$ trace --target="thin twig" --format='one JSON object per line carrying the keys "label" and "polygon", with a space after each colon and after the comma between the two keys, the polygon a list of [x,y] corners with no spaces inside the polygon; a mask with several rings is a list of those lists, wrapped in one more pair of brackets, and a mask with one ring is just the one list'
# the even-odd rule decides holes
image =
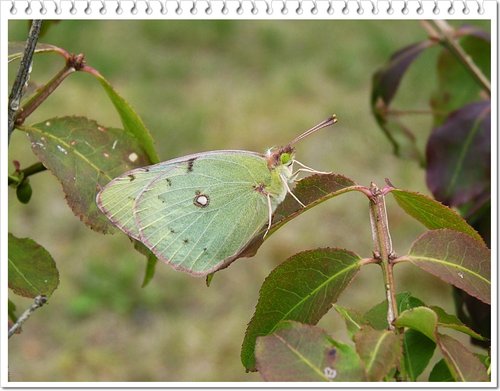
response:
{"label": "thin twig", "polygon": [[13,326],[9,329],[8,333],[8,337],[9,339],[36,310],[44,305],[47,301],[47,297],[44,295],[40,295],[35,297],[34,302],[17,320]]}
{"label": "thin twig", "polygon": [[23,90],[28,80],[31,69],[33,56],[40,32],[42,23],[42,20],[33,20],[31,26],[22,59],[20,63],[18,72],[9,97],[8,112],[8,141],[10,144],[10,140],[15,124],[15,115],[19,108],[21,99],[23,94]]}

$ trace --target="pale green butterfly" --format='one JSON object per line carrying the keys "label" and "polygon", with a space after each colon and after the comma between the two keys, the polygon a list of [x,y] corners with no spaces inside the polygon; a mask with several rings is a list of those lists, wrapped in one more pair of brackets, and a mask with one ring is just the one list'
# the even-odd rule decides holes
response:
{"label": "pale green butterfly", "polygon": [[[300,172],[321,173],[306,166],[294,159],[295,150],[292,145],[318,130],[336,123],[336,116],[334,115],[300,135],[286,146],[269,149],[265,155],[241,150],[225,150],[204,152],[190,155],[129,171],[109,182],[97,195],[97,204],[114,225],[149,248],[158,258],[175,268],[197,276],[203,276],[225,267],[235,260],[250,241],[267,225],[266,235],[271,225],[273,213],[288,193],[299,203],[304,206],[290,189]],[[293,163],[302,167],[293,172]]]}

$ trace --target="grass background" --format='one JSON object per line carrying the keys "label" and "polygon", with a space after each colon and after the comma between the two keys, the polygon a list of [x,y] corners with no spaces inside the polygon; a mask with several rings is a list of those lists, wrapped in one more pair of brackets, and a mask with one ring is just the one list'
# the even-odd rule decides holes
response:
{"label": "grass background", "polygon": [[[316,169],[344,174],[361,184],[382,183],[387,176],[396,186],[427,193],[424,173],[414,162],[398,160],[371,115],[369,101],[372,74],[398,49],[427,37],[417,21],[63,21],[51,26],[40,41],[60,46],[71,52],[85,54],[88,64],[100,71],[141,116],[152,133],[162,161],[199,151],[219,149],[243,149],[262,152],[271,146],[284,144],[302,131],[336,112],[340,123],[305,140],[297,146],[297,159]],[[367,258],[372,250],[367,200],[358,194],[347,194],[312,209],[273,235],[252,259],[240,259],[215,277],[209,289],[204,282],[159,263],[154,280],[145,288],[141,288],[145,262],[124,235],[102,236],[85,227],[66,205],[60,184],[48,171],[31,178],[34,194],[28,206],[17,202],[14,189],[9,190],[9,231],[19,237],[31,237],[52,253],[60,272],[60,284],[46,307],[38,311],[9,343],[9,370],[11,381],[260,381],[258,373],[245,373],[238,355],[247,322],[251,319],[262,282],[274,267],[298,251],[326,246],[348,248]],[[103,125],[120,127],[120,121],[97,81],[87,74],[74,74],[27,120],[28,124],[63,115],[86,115]],[[397,108],[427,109],[429,95],[435,87],[434,67],[438,51],[434,49],[422,55],[410,70],[397,97]],[[396,267],[397,291],[409,291],[430,305],[438,305],[454,313],[450,287],[408,264]],[[365,267],[339,300],[340,304],[364,311],[385,298],[380,268],[372,265]],[[424,227],[404,214],[390,196],[387,204],[395,251],[402,255]],[[13,171],[12,160],[20,160],[22,168],[36,161],[25,135],[15,131],[9,148],[9,171]],[[32,80],[43,84],[63,66],[60,57],[42,54],[34,60]],[[340,317],[332,310],[319,323],[335,338],[346,341],[347,335]],[[430,115],[407,117],[423,146],[431,123]],[[24,41],[27,33],[27,21],[9,21],[10,41]],[[31,301],[11,295],[21,313]],[[13,63],[8,71],[12,81],[18,63]]]}

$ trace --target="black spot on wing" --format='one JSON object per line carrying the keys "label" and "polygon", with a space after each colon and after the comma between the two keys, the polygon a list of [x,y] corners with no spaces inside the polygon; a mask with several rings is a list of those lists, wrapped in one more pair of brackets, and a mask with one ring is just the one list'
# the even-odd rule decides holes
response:
{"label": "black spot on wing", "polygon": [[187,171],[188,173],[193,171],[193,168],[194,162],[196,159],[197,158],[192,158],[187,161]]}
{"label": "black spot on wing", "polygon": [[128,176],[130,179],[130,181],[133,181],[135,179],[135,175],[131,174],[128,175]]}

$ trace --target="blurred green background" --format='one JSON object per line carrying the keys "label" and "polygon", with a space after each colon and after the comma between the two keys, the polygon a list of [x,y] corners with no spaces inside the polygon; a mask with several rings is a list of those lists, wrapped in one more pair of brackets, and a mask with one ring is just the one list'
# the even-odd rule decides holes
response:
{"label": "blurred green background", "polygon": [[[218,149],[243,149],[262,152],[272,145],[283,144],[334,112],[340,123],[299,143],[296,158],[315,169],[343,174],[366,186],[372,181],[382,186],[387,176],[396,186],[428,194],[423,171],[413,162],[396,159],[370,112],[369,99],[372,74],[398,49],[427,37],[417,21],[379,21],[63,21],[50,27],[41,42],[57,45],[71,52],[85,54],[88,64],[100,71],[138,112],[152,133],[162,161],[190,153]],[[48,171],[31,177],[34,195],[28,206],[17,202],[14,189],[9,189],[9,231],[19,237],[31,237],[52,253],[60,272],[60,285],[45,308],[40,309],[9,342],[9,371],[11,381],[260,381],[258,373],[246,374],[240,362],[239,351],[247,322],[251,319],[262,282],[274,267],[298,251],[326,246],[348,248],[366,258],[372,254],[367,198],[351,193],[329,201],[292,221],[268,240],[255,257],[239,260],[217,275],[208,289],[203,281],[159,263],[152,283],[141,289],[145,260],[122,234],[103,236],[85,227],[66,205],[60,184]],[[29,124],[56,116],[85,115],[104,125],[120,127],[120,120],[97,81],[87,74],[73,74],[28,120]],[[422,54],[405,77],[396,108],[427,109],[429,94],[435,89],[434,67],[438,49]],[[438,305],[454,313],[450,287],[408,264],[396,268],[397,291],[409,291],[428,304]],[[367,265],[341,297],[338,303],[364,311],[385,298],[380,268]],[[389,196],[388,209],[395,251],[403,254],[424,227],[404,214]],[[25,135],[15,131],[9,148],[9,172],[13,171],[12,160],[19,160],[23,168],[36,161]],[[60,56],[40,55],[34,60],[32,80],[41,83],[52,77],[63,65]],[[344,324],[333,310],[319,322],[333,337],[347,341]],[[406,120],[424,141],[431,123],[431,116],[421,115]],[[10,41],[24,41],[27,33],[27,21],[9,21]],[[11,295],[21,313],[32,301]],[[10,65],[10,81],[15,74],[17,62]],[[483,21],[470,23],[489,28]]]}

